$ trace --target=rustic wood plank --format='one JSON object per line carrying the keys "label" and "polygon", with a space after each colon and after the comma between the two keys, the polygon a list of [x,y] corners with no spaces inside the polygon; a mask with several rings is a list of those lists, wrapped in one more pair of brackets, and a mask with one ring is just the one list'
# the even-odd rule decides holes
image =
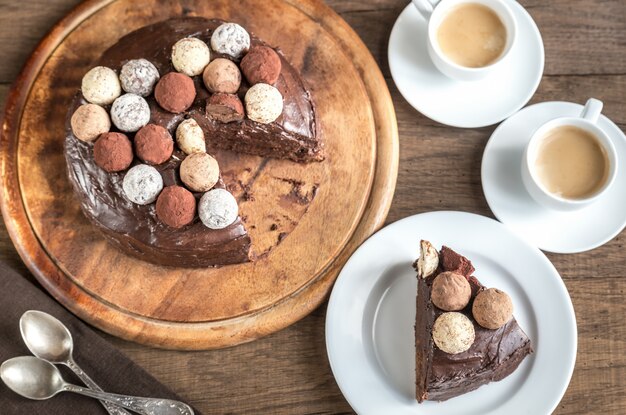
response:
{"label": "rustic wood plank", "polygon": [[[5,224],[3,220],[0,226],[0,261],[7,263],[24,275],[30,275],[27,268],[20,258],[7,232]],[[0,83],[0,107],[4,108],[4,103],[10,89],[11,85],[6,83]],[[4,65],[0,65],[0,72],[4,67]],[[34,282],[34,277],[30,279]]]}
{"label": "rustic wood plank", "polygon": [[[554,0],[549,3],[541,0],[523,0],[521,2],[537,22],[543,37],[546,51],[546,74],[624,74],[624,54],[626,50],[626,9],[623,0],[605,0],[599,6],[590,0]],[[75,0],[32,0],[21,2],[2,0],[0,4],[0,52],[7,63],[0,68],[0,82],[11,82],[42,35],[59,19],[79,1]],[[367,1],[345,0],[333,0],[326,2],[332,7],[359,33],[380,64],[385,75],[389,75],[386,60],[386,45],[394,20],[407,4],[406,0],[373,0]],[[15,21],[20,21],[20,36],[15,35]]]}
{"label": "rustic wood plank", "polygon": [[[626,75],[596,75],[592,76],[566,75],[544,76],[537,91],[530,101],[528,105],[548,101],[565,101],[578,103],[583,105],[588,98],[594,97],[604,102],[603,114],[620,126],[626,125]],[[479,129],[461,129],[449,128],[427,118],[411,107],[398,91],[390,76],[387,81],[394,100],[400,129],[403,123],[413,123],[402,133],[418,136],[426,135],[423,126],[446,128],[450,131],[463,132],[471,135],[478,131],[487,131],[491,133],[496,126]]]}
{"label": "rustic wood plank", "polygon": [[4,104],[7,95],[11,86],[10,84],[4,83],[5,84],[0,84],[0,103]]}
{"label": "rustic wood plank", "polygon": [[28,270],[26,266],[21,260],[6,230],[4,220],[0,226],[0,261],[4,262],[8,264],[18,271],[25,275],[29,276],[31,281],[35,281],[33,277],[30,275]]}
{"label": "rustic wood plank", "polygon": [[335,383],[326,356],[324,336],[324,322],[326,306],[322,306],[305,319],[282,331],[255,342],[220,351],[205,351],[186,353],[149,349],[115,339],[114,343],[118,345],[138,363],[186,397],[206,413],[306,414],[335,414],[352,412]]}
{"label": "rustic wood plank", "polygon": [[[540,0],[521,0],[523,4],[536,22],[542,34],[546,55],[545,74],[551,75],[596,74],[624,74],[624,55],[626,51],[626,7],[623,0],[613,0],[603,1],[600,5],[589,0],[555,0],[548,2]],[[388,38],[396,18],[409,2],[400,0],[348,1],[336,0],[329,2],[357,31],[379,62],[386,77],[389,75],[386,55]]]}
{"label": "rustic wood plank", "polygon": [[[323,332],[325,309],[325,303],[317,311],[289,328],[256,342],[225,350],[189,353],[156,350],[108,337],[135,360],[206,413],[229,413],[322,414],[351,413],[330,372],[326,358]],[[562,415],[589,413],[626,414],[626,344],[624,254],[624,233],[601,248],[579,255],[548,255],[562,275],[572,298],[577,315],[579,335],[577,366],[570,386],[556,413]],[[592,95],[605,101],[604,112],[626,129],[626,0],[595,1],[587,0],[523,0],[525,5],[540,27],[546,47],[546,74],[533,101],[566,100],[581,102]],[[459,209],[491,216],[482,194],[480,183],[480,162],[483,147],[494,127],[475,130],[457,130],[432,122],[413,110],[402,98],[388,78],[397,112],[401,142],[401,159],[397,190],[388,222],[416,213],[436,209]],[[11,17],[1,12],[0,52],[4,58],[0,63],[0,82],[11,82],[35,43],[75,0],[23,0],[18,3],[1,0],[0,11],[13,10]],[[407,0],[330,0],[330,4],[358,31],[388,77],[386,46],[390,30],[398,14],[407,4]],[[21,264],[4,229],[0,227],[0,260]],[[8,88],[0,85],[0,97],[3,101]]]}
{"label": "rustic wood plank", "polygon": [[12,82],[20,71],[27,58],[41,38],[50,28],[77,4],[78,0],[59,0],[49,1],[45,0],[21,1],[2,0],[0,4],[0,56],[2,56],[2,63],[0,67],[0,83]]}

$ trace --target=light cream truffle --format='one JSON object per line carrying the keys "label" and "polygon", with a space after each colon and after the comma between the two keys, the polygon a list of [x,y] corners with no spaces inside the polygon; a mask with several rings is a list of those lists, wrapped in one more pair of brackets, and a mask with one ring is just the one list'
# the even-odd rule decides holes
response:
{"label": "light cream truffle", "polygon": [[112,103],[121,93],[121,86],[117,74],[110,68],[102,66],[97,66],[88,71],[82,78],[81,89],[83,95],[86,100],[91,103],[101,105],[107,105]]}
{"label": "light cream truffle", "polygon": [[447,312],[440,315],[434,322],[432,334],[433,339],[437,347],[445,353],[454,354],[462,353],[470,348],[475,339],[475,332],[473,324],[464,314],[457,312]]}
{"label": "light cream truffle", "polygon": [[92,142],[100,135],[109,131],[111,126],[109,115],[105,109],[98,105],[94,104],[84,104],[77,108],[70,120],[72,130],[75,136],[79,139],[86,142]]}
{"label": "light cream truffle", "polygon": [[203,81],[207,89],[212,93],[228,93],[233,94],[237,92],[241,84],[242,78],[241,71],[235,63],[227,59],[219,58],[212,61],[205,69],[203,73]]}
{"label": "light cream truffle", "polygon": [[240,58],[250,49],[250,37],[247,31],[241,26],[235,23],[223,23],[213,32],[210,43],[213,50],[219,53],[228,55],[236,59]]}
{"label": "light cream truffle", "polygon": [[235,222],[238,216],[238,206],[236,200],[233,195],[224,189],[213,189],[206,193],[202,196],[198,205],[198,214],[203,224],[210,229],[223,229]]}
{"label": "light cream truffle", "polygon": [[426,278],[432,275],[437,269],[439,262],[439,255],[437,251],[434,247],[430,242],[425,240],[421,240],[420,245],[421,250],[420,255],[416,263],[416,267],[418,274],[418,278]]}
{"label": "light cream truffle", "polygon": [[283,108],[283,97],[277,88],[267,84],[259,83],[251,87],[247,92],[245,96],[245,103],[247,116],[252,120],[257,122],[266,124],[274,121],[282,114]]}
{"label": "light cream truffle", "polygon": [[181,179],[188,189],[197,192],[205,192],[211,189],[219,181],[219,166],[217,161],[213,157],[206,153],[194,153],[187,156],[182,162],[180,166],[180,175]]}
{"label": "light cream truffle", "polygon": [[210,50],[207,44],[198,38],[191,37],[181,39],[175,43],[172,49],[171,59],[174,67],[177,71],[182,73],[191,77],[202,74],[205,68],[210,63]]}
{"label": "light cream truffle", "polygon": [[190,118],[190,119],[185,120],[178,125],[176,132],[176,139],[178,147],[186,154],[190,154],[198,152],[202,153],[206,153],[206,145],[204,133],[202,129],[194,119]]}

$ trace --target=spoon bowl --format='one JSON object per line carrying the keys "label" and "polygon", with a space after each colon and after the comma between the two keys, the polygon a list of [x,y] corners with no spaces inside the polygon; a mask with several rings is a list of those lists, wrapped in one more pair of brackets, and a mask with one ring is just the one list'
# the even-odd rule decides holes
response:
{"label": "spoon bowl", "polygon": [[46,313],[34,310],[29,310],[22,315],[19,325],[22,336],[29,350],[37,357],[53,363],[64,363],[71,360],[73,349],[73,342],[71,334],[67,328],[56,318]]}
{"label": "spoon bowl", "polygon": [[[103,391],[76,363],[73,358],[73,339],[69,330],[64,324],[53,316],[44,312],[35,310],[29,310],[24,313],[20,319],[20,329],[24,342],[33,355],[48,362],[55,364],[62,364],[68,366],[88,387],[97,391]],[[109,402],[100,401],[110,415],[130,415],[129,412]]]}
{"label": "spoon bowl", "polygon": [[9,388],[18,394],[29,399],[40,400],[48,399],[61,392],[65,384],[58,369],[52,364],[32,356],[23,356],[10,359],[4,362],[0,367],[0,377]]}
{"label": "spoon bowl", "polygon": [[[43,400],[51,398],[60,392],[71,392],[101,400],[130,409],[142,415],[194,415],[193,409],[182,402],[166,399],[137,397],[103,392],[67,383],[58,370],[52,363],[32,356],[22,356],[7,360],[0,367],[0,377],[5,384],[16,393],[26,398],[37,400]],[[126,413],[116,411],[115,414],[121,414]]]}

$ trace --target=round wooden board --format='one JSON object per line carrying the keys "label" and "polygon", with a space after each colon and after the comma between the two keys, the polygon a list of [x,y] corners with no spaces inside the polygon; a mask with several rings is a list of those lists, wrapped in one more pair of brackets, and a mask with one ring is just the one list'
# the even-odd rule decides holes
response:
{"label": "round wooden board", "polygon": [[[12,239],[24,261],[44,287],[66,307],[86,321],[114,335],[153,346],[177,349],[203,349],[224,347],[250,341],[288,326],[308,314],[325,299],[343,263],[362,241],[382,225],[392,199],[398,168],[398,140],[395,116],[389,92],[378,67],[364,44],[343,20],[319,0],[217,1],[92,0],[83,3],[62,20],[38,46],[14,85],[5,109],[1,142],[3,216]],[[63,154],[64,122],[69,102],[90,64],[122,35],[150,23],[181,15],[193,15],[239,22],[266,41],[281,48],[298,70],[306,59],[313,70],[303,73],[316,101],[328,156],[324,162],[307,167],[287,162],[271,161],[262,171],[268,186],[258,185],[257,201],[241,207],[253,240],[262,247],[273,246],[272,235],[265,229],[268,207],[259,203],[258,198],[278,203],[285,190],[272,183],[275,178],[303,181],[305,192],[317,186],[317,193],[305,212],[300,210],[289,235],[267,255],[252,263],[209,269],[194,270],[159,267],[128,257],[111,246],[83,217],[67,180]]]}

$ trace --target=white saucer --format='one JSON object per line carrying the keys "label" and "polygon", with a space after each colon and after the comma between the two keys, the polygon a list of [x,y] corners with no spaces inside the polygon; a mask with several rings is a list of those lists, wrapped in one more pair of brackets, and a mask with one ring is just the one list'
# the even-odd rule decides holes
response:
{"label": "white saucer", "polygon": [[626,136],[614,123],[604,116],[599,117],[599,125],[612,139],[618,153],[619,165],[616,179],[612,187],[594,204],[581,210],[572,212],[559,212],[550,210],[535,202],[527,192],[522,182],[521,173],[521,166],[524,149],[533,132],[542,124],[553,118],[565,116],[578,116],[583,109],[582,105],[563,102],[546,102],[527,107],[502,123],[493,133],[484,150],[481,172],[483,190],[487,201],[493,213],[501,222],[535,246],[546,251],[558,253],[575,253],[590,250],[606,243],[622,231],[626,225]]}
{"label": "white saucer", "polygon": [[[502,224],[489,218],[462,212],[431,212],[406,218],[387,226],[369,239],[354,253],[341,272],[330,297],[326,320],[326,341],[329,360],[339,387],[354,410],[360,415],[403,414],[471,415],[502,414],[550,414],[559,403],[570,381],[576,357],[577,334],[574,310],[567,291],[558,273],[544,254],[511,232]],[[415,399],[415,361],[414,330],[416,303],[416,274],[411,265],[419,254],[419,239],[429,239],[438,249],[444,244],[466,256],[474,263],[477,275],[485,286],[501,288],[511,296],[515,310],[514,315],[530,338],[535,352],[524,360],[515,372],[503,380],[483,386],[474,391],[446,401],[417,403]]]}
{"label": "white saucer", "polygon": [[452,126],[466,128],[475,128],[495,124],[512,115],[527,103],[538,87],[544,69],[544,49],[542,39],[536,24],[526,10],[514,0],[507,0],[518,22],[518,38],[506,61],[494,74],[483,80],[472,82],[460,82],[447,77],[436,69],[428,54],[426,44],[427,22],[412,4],[408,5],[397,19],[390,36],[388,48],[388,60],[392,76],[399,90],[406,100],[417,110],[426,116],[440,123]]}

